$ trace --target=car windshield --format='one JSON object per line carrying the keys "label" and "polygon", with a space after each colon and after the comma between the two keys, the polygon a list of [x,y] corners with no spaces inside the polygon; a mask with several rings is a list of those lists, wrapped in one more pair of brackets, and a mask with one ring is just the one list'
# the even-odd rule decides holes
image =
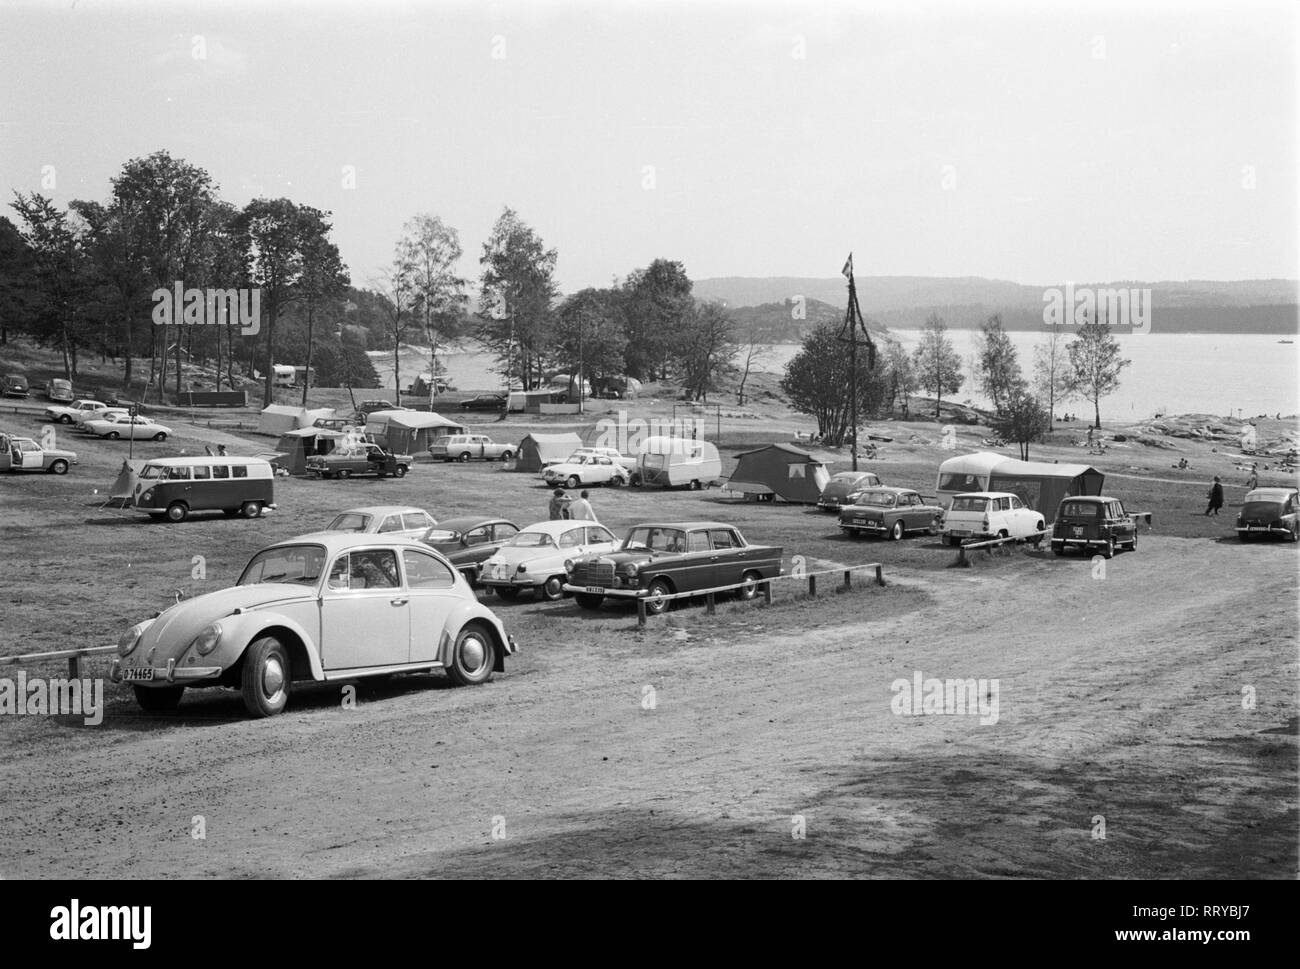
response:
{"label": "car windshield", "polygon": [[341,513],[326,527],[328,531],[365,532],[373,518],[369,515],[356,513]]}
{"label": "car windshield", "polygon": [[655,527],[637,527],[630,530],[622,545],[623,550],[673,551],[685,551],[685,532],[679,529]]}
{"label": "car windshield", "polygon": [[857,500],[857,504],[884,507],[891,507],[895,505],[896,501],[896,497],[892,493],[867,491],[860,494]]}
{"label": "car windshield", "polygon": [[520,531],[508,544],[513,547],[536,548],[554,546],[554,541],[548,533],[540,532]]}
{"label": "car windshield", "polygon": [[325,549],[317,545],[292,545],[267,549],[254,556],[241,575],[237,583],[241,586],[263,583],[280,583],[314,585],[319,578],[325,559]]}
{"label": "car windshield", "polygon": [[1079,502],[1066,502],[1061,511],[1061,517],[1072,518],[1096,518],[1101,507],[1099,503],[1089,502]]}
{"label": "car windshield", "polygon": [[164,468],[151,464],[147,464],[139,474],[139,479],[144,480],[153,479],[161,477]]}
{"label": "car windshield", "polygon": [[951,508],[952,512],[982,512],[987,509],[988,499],[983,497],[975,497],[965,496],[954,498]]}

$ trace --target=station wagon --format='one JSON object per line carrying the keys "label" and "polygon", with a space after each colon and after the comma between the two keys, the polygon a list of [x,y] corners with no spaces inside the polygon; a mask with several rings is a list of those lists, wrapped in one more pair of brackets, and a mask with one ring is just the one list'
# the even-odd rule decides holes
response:
{"label": "station wagon", "polygon": [[1072,496],[1064,499],[1060,504],[1052,530],[1051,547],[1056,556],[1063,555],[1067,549],[1074,548],[1084,554],[1095,548],[1106,558],[1112,557],[1116,549],[1121,547],[1135,552],[1137,544],[1137,521],[1126,512],[1121,500],[1104,496]]}

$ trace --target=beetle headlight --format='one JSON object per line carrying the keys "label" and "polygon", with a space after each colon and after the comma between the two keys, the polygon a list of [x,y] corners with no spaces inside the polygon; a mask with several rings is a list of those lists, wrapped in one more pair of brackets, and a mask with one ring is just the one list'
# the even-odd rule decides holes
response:
{"label": "beetle headlight", "polygon": [[191,646],[202,656],[211,653],[219,643],[223,632],[220,622],[214,622],[201,631],[197,637],[192,641]]}
{"label": "beetle headlight", "polygon": [[126,630],[119,639],[117,646],[118,652],[120,656],[124,657],[130,654],[137,646],[145,628],[145,624],[139,623]]}

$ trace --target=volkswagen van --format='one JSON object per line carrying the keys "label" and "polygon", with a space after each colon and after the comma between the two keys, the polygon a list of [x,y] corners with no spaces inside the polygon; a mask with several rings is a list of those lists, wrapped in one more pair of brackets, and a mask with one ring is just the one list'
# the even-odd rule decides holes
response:
{"label": "volkswagen van", "polygon": [[162,458],[150,460],[142,468],[132,489],[132,507],[156,518],[165,516],[171,522],[185,521],[192,512],[218,510],[230,517],[241,515],[246,518],[258,518],[265,509],[275,509],[273,469],[268,461],[260,458],[224,456]]}

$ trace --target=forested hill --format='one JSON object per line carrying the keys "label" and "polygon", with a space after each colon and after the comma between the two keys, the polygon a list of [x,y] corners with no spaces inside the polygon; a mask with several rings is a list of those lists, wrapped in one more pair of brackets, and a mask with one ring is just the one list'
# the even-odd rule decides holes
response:
{"label": "forested hill", "polygon": [[[737,336],[747,342],[752,339],[758,342],[801,342],[807,334],[823,324],[829,324],[838,328],[844,323],[845,305],[835,306],[810,297],[801,300],[791,299],[754,306],[728,307],[727,315],[735,321]],[[888,337],[887,330],[874,319],[864,318],[868,328],[873,336]]]}

